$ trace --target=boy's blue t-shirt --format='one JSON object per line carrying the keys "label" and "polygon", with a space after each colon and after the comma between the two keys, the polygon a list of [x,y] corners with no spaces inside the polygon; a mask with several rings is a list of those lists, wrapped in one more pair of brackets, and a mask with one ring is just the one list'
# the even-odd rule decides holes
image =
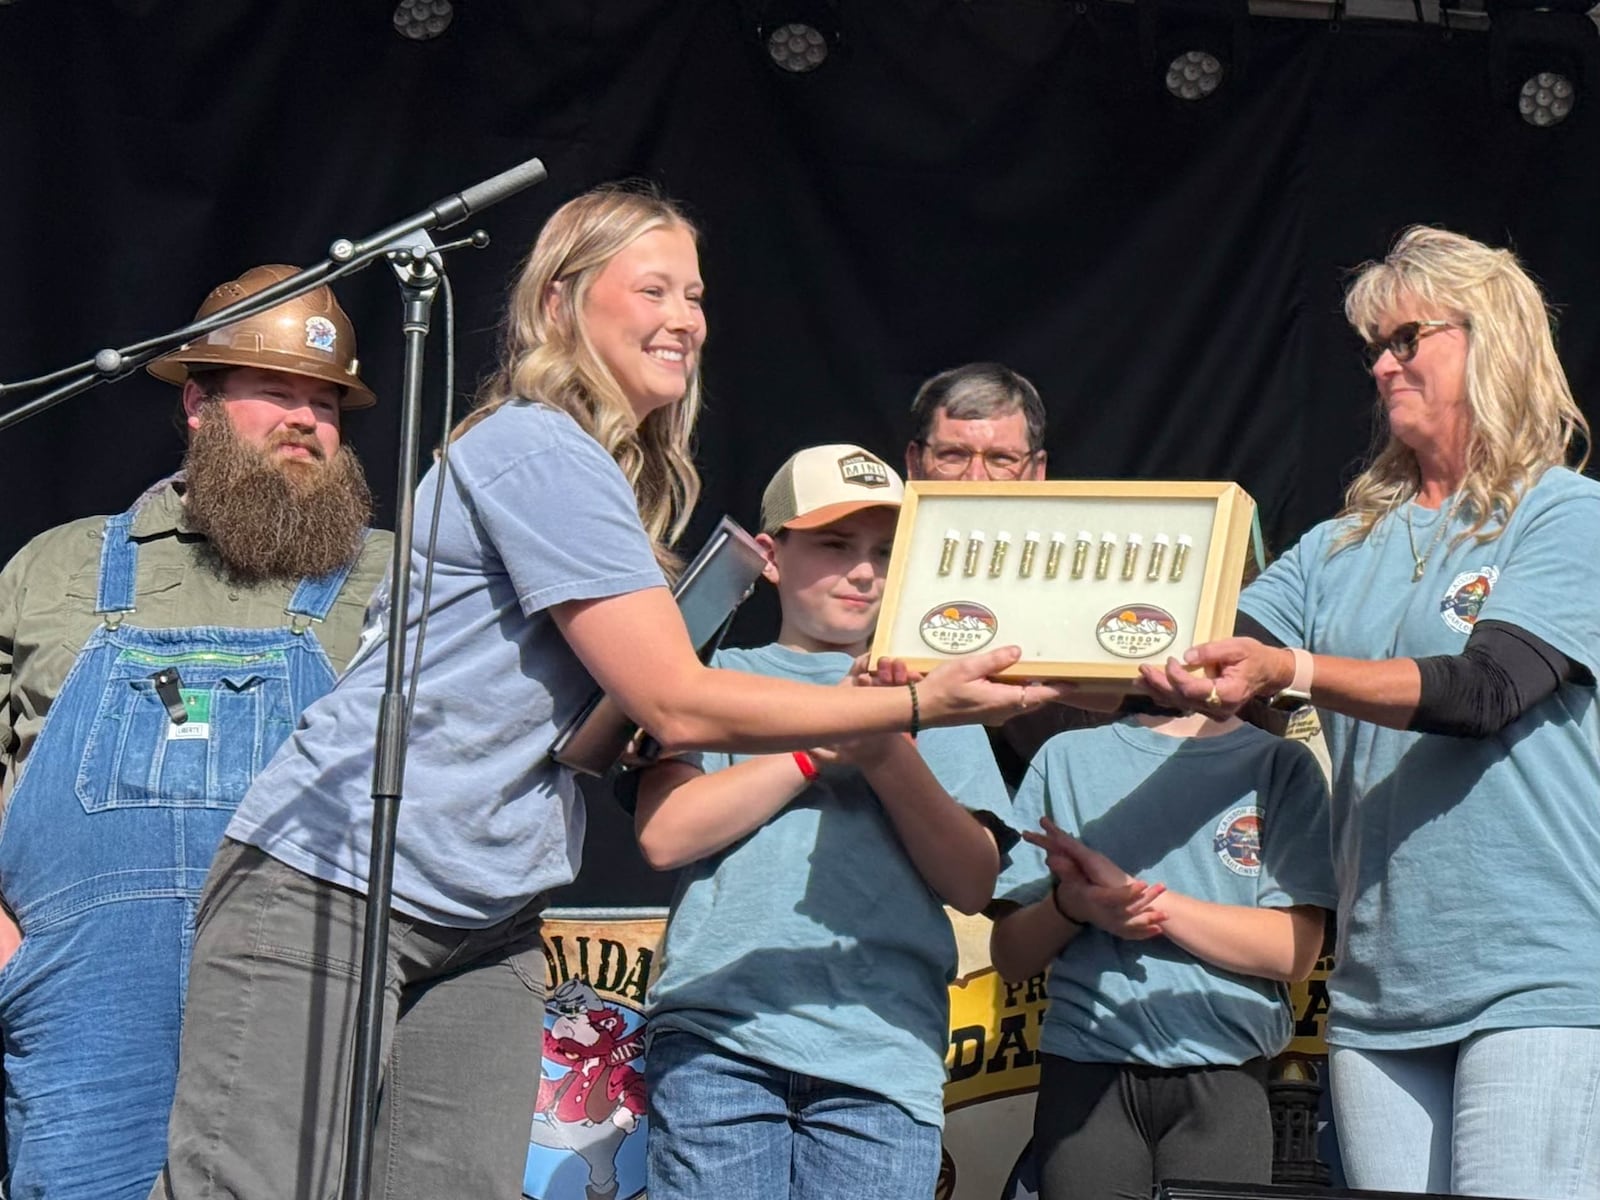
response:
{"label": "boy's blue t-shirt", "polygon": [[[746,839],[683,869],[664,942],[662,971],[649,996],[651,1031],[684,1030],[749,1059],[883,1095],[924,1124],[942,1125],[949,991],[958,953],[944,905],[917,873],[875,795],[856,769],[829,770]],[[967,809],[1008,817],[1010,805],[985,734],[979,726],[925,730],[917,747],[940,784]],[[806,653],[771,645],[757,649],[719,650],[713,666],[828,685],[842,679],[852,660],[843,653]],[[753,756],[708,753],[689,757],[711,773]]]}
{"label": "boy's blue t-shirt", "polygon": [[1483,1029],[1600,1024],[1600,720],[1593,681],[1600,668],[1600,484],[1565,469],[1550,469],[1525,493],[1500,537],[1486,543],[1455,538],[1470,523],[1463,513],[1439,539],[1417,583],[1410,544],[1433,546],[1443,512],[1410,505],[1410,539],[1404,511],[1382,520],[1362,543],[1335,548],[1346,521],[1319,524],[1245,591],[1239,606],[1283,642],[1319,653],[1371,660],[1460,654],[1477,620],[1505,621],[1544,639],[1589,674],[1589,681],[1565,684],[1493,737],[1460,738],[1390,729],[1330,712],[1323,713],[1334,773],[1333,833],[1340,892],[1339,937],[1330,991],[1328,1042],[1357,1048],[1401,1049],[1455,1042]]}
{"label": "boy's blue t-shirt", "polygon": [[[549,615],[549,608],[568,600],[601,598],[665,585],[630,487],[613,459],[563,411],[521,403],[504,406],[452,444],[441,512],[422,667],[418,678],[397,827],[394,908],[436,924],[484,927],[513,914],[536,895],[572,880],[578,868],[585,826],[583,804],[568,770],[551,762],[546,753],[558,731],[587,700],[595,685]],[[370,607],[362,646],[335,687],[305,710],[296,729],[247,792],[226,832],[316,878],[363,891],[368,877],[374,736],[384,686],[388,581]],[[409,635],[415,648],[437,466],[424,477],[416,493]]]}
{"label": "boy's blue t-shirt", "polygon": [[[1246,725],[1206,738],[1168,736],[1126,718],[1107,727],[1057,734],[1037,754],[1013,803],[1016,827],[1036,829],[1043,814],[1138,878],[1199,899],[1244,907],[1334,906],[1329,843],[1327,785],[1307,748]],[[1076,1061],[1137,1064],[1168,1068],[1235,1064],[1282,1051],[1292,1030],[1285,985],[1213,967],[1163,937],[1127,941],[1088,926],[1063,948],[1049,970],[1049,1004],[1040,1040],[1041,1051]],[[997,884],[996,898],[1026,905],[1047,897],[1052,883],[1042,850],[1022,842]]]}

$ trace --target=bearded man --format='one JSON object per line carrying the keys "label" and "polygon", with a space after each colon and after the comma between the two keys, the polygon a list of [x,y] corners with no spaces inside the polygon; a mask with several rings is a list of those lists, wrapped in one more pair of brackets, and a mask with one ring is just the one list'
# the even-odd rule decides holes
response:
{"label": "bearded man", "polygon": [[[310,701],[325,692],[357,646],[365,605],[387,566],[390,538],[367,532],[372,500],[358,461],[340,442],[341,412],[376,402],[359,376],[352,327],[329,289],[324,287],[199,339],[151,365],[151,374],[178,385],[189,442],[181,473],[152,485],[124,514],[80,520],[47,531],[25,546],[0,574],[0,1016],[6,1061],[5,1118],[9,1200],[143,1200],[164,1160],[166,1119],[174,1088],[184,987],[201,886],[231,811]],[[267,265],[213,290],[198,313],[202,317],[292,274],[293,268]]]}

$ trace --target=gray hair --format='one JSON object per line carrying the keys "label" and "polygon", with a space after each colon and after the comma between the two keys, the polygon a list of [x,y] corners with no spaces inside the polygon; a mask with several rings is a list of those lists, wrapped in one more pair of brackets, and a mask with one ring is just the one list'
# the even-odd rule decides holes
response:
{"label": "gray hair", "polygon": [[1034,385],[1019,373],[999,363],[979,362],[945,370],[925,381],[919,389],[911,407],[913,425],[912,442],[924,443],[938,414],[942,410],[953,420],[976,420],[1004,416],[1020,410],[1025,418],[1029,451],[1036,452],[1042,448],[1046,421],[1044,405]]}

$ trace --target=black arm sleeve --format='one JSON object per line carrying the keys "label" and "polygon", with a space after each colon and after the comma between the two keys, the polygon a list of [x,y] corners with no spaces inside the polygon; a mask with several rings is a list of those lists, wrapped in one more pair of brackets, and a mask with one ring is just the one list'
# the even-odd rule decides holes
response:
{"label": "black arm sleeve", "polygon": [[1486,737],[1500,731],[1567,682],[1594,683],[1590,672],[1541,639],[1512,623],[1487,620],[1476,623],[1461,654],[1416,658],[1421,678],[1420,699],[1407,728],[1413,731],[1463,737]]}
{"label": "black arm sleeve", "polygon": [[1253,618],[1241,611],[1236,613],[1234,636],[1251,638],[1273,647],[1282,647],[1286,644],[1271,633],[1266,628]]}

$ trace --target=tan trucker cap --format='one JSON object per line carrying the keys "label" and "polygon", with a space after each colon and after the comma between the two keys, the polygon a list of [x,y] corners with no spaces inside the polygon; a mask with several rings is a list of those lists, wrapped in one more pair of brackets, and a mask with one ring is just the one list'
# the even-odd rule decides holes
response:
{"label": "tan trucker cap", "polygon": [[879,506],[899,508],[905,488],[897,473],[877,456],[854,444],[828,444],[805,448],[787,459],[764,491],[761,508],[761,531],[770,535],[782,528],[810,529],[828,525],[860,509]]}

